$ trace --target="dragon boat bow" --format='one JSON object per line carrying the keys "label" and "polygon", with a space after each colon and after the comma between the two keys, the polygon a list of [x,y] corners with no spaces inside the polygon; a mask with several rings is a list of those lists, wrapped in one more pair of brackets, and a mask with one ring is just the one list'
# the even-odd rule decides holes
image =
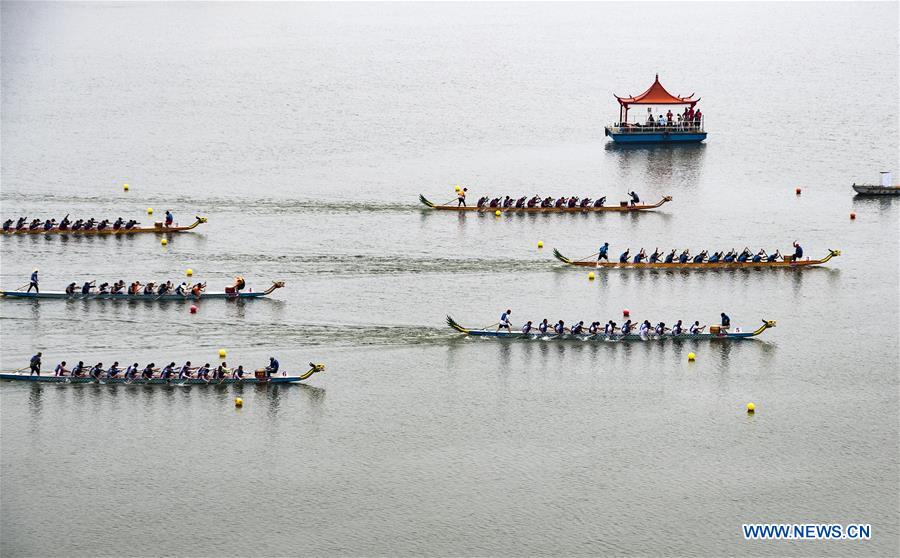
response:
{"label": "dragon boat bow", "polygon": [[286,284],[282,281],[275,281],[266,291],[254,292],[205,292],[198,296],[190,294],[182,295],[174,293],[167,293],[162,295],[150,294],[137,294],[131,295],[124,293],[95,293],[83,294],[79,292],[70,294],[60,291],[26,292],[22,291],[0,291],[0,297],[27,299],[55,299],[78,300],[118,300],[141,301],[190,301],[194,302],[209,299],[256,299],[266,297],[277,289],[281,288]]}
{"label": "dragon boat bow", "polygon": [[828,254],[821,259],[810,259],[794,261],[791,256],[784,256],[782,260],[754,262],[750,261],[742,262],[726,262],[722,261],[697,263],[690,261],[682,263],[677,261],[671,263],[657,262],[644,262],[636,263],[632,262],[571,260],[563,255],[555,248],[552,253],[556,259],[568,265],[593,268],[644,269],[734,269],[751,268],[755,269],[768,268],[801,268],[821,265],[826,263],[833,258],[841,255],[841,251],[830,249]]}
{"label": "dragon boat bow", "polygon": [[652,204],[631,205],[625,202],[620,202],[621,205],[577,207],[492,207],[485,205],[480,207],[476,206],[464,206],[435,204],[420,194],[419,199],[422,204],[431,209],[438,210],[470,212],[481,212],[492,213],[496,211],[507,213],[582,213],[605,212],[637,212],[655,209],[672,200],[672,196],[664,196],[659,202]]}
{"label": "dragon boat bow", "polygon": [[762,320],[762,325],[754,331],[746,332],[695,333],[697,334],[685,333],[675,335],[668,333],[661,335],[654,334],[646,335],[641,335],[637,333],[607,335],[603,333],[591,334],[572,334],[568,333],[558,334],[551,332],[544,334],[539,332],[529,333],[487,330],[488,329],[472,329],[466,328],[457,323],[452,317],[447,316],[446,321],[452,329],[470,336],[509,339],[536,339],[559,340],[588,341],[653,341],[676,340],[741,340],[755,337],[761,334],[767,329],[775,327],[777,323],[773,320]]}
{"label": "dragon boat bow", "polygon": [[226,378],[219,380],[207,380],[195,378],[177,379],[173,378],[165,379],[161,378],[143,379],[139,378],[127,379],[120,377],[110,378],[106,377],[96,378],[89,376],[74,376],[31,375],[23,372],[16,372],[0,373],[0,380],[45,383],[76,384],[114,384],[137,385],[168,385],[172,386],[185,385],[271,384],[287,384],[300,382],[310,378],[314,373],[325,371],[325,365],[310,363],[310,369],[302,374],[296,375],[287,375],[267,377],[264,369],[248,375],[241,379]]}

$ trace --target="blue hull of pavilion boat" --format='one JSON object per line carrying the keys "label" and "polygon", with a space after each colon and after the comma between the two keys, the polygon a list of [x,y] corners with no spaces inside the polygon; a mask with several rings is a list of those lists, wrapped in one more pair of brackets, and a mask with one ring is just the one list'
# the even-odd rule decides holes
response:
{"label": "blue hull of pavilion boat", "polygon": [[616,133],[607,128],[605,134],[611,138],[614,142],[621,143],[696,143],[703,142],[707,136],[707,132],[683,132],[685,133],[673,132],[630,133]]}

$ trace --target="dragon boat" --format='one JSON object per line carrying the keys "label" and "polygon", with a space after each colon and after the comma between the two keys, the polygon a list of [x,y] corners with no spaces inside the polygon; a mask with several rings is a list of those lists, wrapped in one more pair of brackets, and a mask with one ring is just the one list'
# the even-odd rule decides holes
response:
{"label": "dragon boat", "polygon": [[242,379],[225,378],[220,380],[205,380],[196,378],[176,379],[167,379],[159,378],[145,379],[137,378],[127,380],[121,377],[109,378],[96,378],[89,376],[80,376],[76,377],[64,376],[30,375],[26,372],[16,372],[0,373],[0,380],[45,383],[72,384],[114,384],[137,385],[167,385],[171,386],[188,385],[209,385],[248,384],[287,384],[300,382],[310,378],[314,373],[325,371],[325,365],[310,363],[310,369],[303,374],[295,375],[267,376],[264,369],[255,371],[252,375],[248,374]]}
{"label": "dragon boat", "polygon": [[833,258],[841,255],[841,251],[830,249],[828,255],[820,259],[810,259],[794,261],[792,256],[784,256],[781,261],[741,262],[723,262],[725,261],[696,263],[690,261],[682,263],[677,261],[671,263],[657,262],[644,262],[636,263],[632,262],[571,260],[563,255],[555,248],[552,253],[556,259],[568,265],[593,268],[646,269],[738,269],[749,268],[753,269],[770,268],[801,268],[821,265]]}
{"label": "dragon boat", "polygon": [[131,295],[124,293],[113,294],[109,293],[95,293],[83,294],[79,292],[69,294],[59,291],[28,292],[20,291],[0,291],[0,297],[28,299],[103,300],[156,301],[196,301],[210,299],[254,299],[266,297],[277,289],[281,288],[286,284],[282,281],[275,281],[267,290],[258,292],[205,292],[198,296],[190,294],[180,295],[173,293],[167,293],[162,295],[148,294],[143,293]]}
{"label": "dragon boat", "polygon": [[606,341],[610,342],[625,341],[653,341],[676,340],[741,340],[756,337],[768,329],[776,326],[776,322],[772,320],[762,320],[762,325],[753,332],[730,332],[722,330],[706,333],[684,333],[676,335],[668,333],[661,335],[652,334],[643,336],[637,333],[607,335],[603,333],[591,334],[587,333],[581,334],[532,333],[528,333],[465,328],[459,324],[451,317],[447,315],[446,322],[453,329],[469,336],[508,339],[534,339],[584,341]]}
{"label": "dragon boat", "polygon": [[653,210],[672,200],[672,196],[665,196],[658,202],[654,204],[646,204],[632,205],[624,200],[617,205],[595,207],[591,206],[585,207],[513,207],[465,206],[460,206],[449,204],[442,205],[433,203],[420,194],[419,199],[421,203],[430,208],[436,210],[471,212],[481,212],[492,213],[496,211],[507,213],[583,213],[606,212],[635,212]]}
{"label": "dragon boat", "polygon": [[54,234],[67,235],[127,235],[141,233],[148,233],[165,234],[189,231],[195,228],[201,224],[207,222],[207,218],[203,217],[197,216],[195,222],[186,226],[171,226],[167,227],[161,222],[156,222],[153,227],[136,227],[128,229],[114,229],[110,227],[99,230],[95,228],[74,230],[69,227],[65,229],[60,229],[55,226],[50,229],[45,230],[42,226],[36,229],[2,230],[3,235],[50,235]]}

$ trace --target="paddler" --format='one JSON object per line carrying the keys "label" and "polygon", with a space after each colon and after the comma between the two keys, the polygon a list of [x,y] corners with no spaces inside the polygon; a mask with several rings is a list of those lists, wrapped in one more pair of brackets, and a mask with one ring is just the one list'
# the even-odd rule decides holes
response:
{"label": "paddler", "polygon": [[777,249],[775,253],[768,256],[767,259],[768,262],[773,262],[777,261],[782,258],[782,256],[780,252],[781,251]]}
{"label": "paddler", "polygon": [[102,363],[98,363],[93,366],[89,369],[89,376],[95,379],[95,380],[99,380],[103,372],[103,367]]}
{"label": "paddler", "polygon": [[69,372],[66,368],[66,361],[61,361],[55,368],[54,372],[54,376],[59,377],[65,376]]}
{"label": "paddler", "polygon": [[204,365],[198,368],[197,373],[197,378],[202,379],[209,382],[210,363],[205,363]]}
{"label": "paddler", "polygon": [[27,217],[21,217],[17,220],[15,228],[17,231],[23,229],[27,221]]}
{"label": "paddler", "polygon": [[500,331],[501,329],[505,329],[511,333],[511,325],[509,319],[509,315],[511,314],[511,310],[507,309],[505,313],[504,311],[501,315],[497,331]]}
{"label": "paddler", "polygon": [[693,263],[703,263],[704,261],[707,257],[708,252],[706,250],[702,250],[698,255],[694,256],[693,260]]}
{"label": "paddler", "polygon": [[633,325],[630,319],[629,319],[624,323],[622,324],[621,329],[621,333],[624,335],[628,335],[631,331],[633,327]]}
{"label": "paddler", "polygon": [[29,230],[37,230],[41,225],[41,220],[39,219],[33,219],[30,224],[29,226]]}
{"label": "paddler", "polygon": [[83,361],[79,361],[76,366],[75,365],[71,371],[71,377],[80,377],[84,375],[84,365]]}
{"label": "paddler", "polygon": [[36,375],[40,376],[41,362],[42,352],[38,352],[31,357],[29,366],[30,370],[30,375]]}
{"label": "paddler", "polygon": [[608,257],[608,253],[609,243],[605,241],[598,251],[598,257],[597,261],[606,260],[607,262],[609,261]]}
{"label": "paddler", "polygon": [[190,361],[186,361],[184,365],[179,369],[178,376],[178,380],[183,380],[191,378],[191,371],[195,368],[191,367]]}
{"label": "paddler", "polygon": [[607,197],[603,196],[602,197],[596,200],[593,205],[596,208],[604,207],[605,202]]}
{"label": "paddler", "polygon": [[8,232],[12,229],[13,219],[9,219],[3,222],[3,230],[4,232]]}
{"label": "paddler", "polygon": [[182,282],[179,286],[177,286],[175,290],[175,294],[179,296],[187,296],[188,292],[187,290],[187,286],[186,282]]}
{"label": "paddler", "polygon": [[639,335],[643,337],[649,335],[651,327],[649,320],[644,320],[639,327]]}
{"label": "paddler", "polygon": [[619,258],[619,263],[628,263],[630,251],[630,249],[626,249],[626,251],[621,254]]}
{"label": "paddler", "polygon": [[563,320],[559,320],[553,327],[554,330],[557,335],[562,335],[567,331],[571,331],[566,328]]}
{"label": "paddler", "polygon": [[88,295],[90,294],[95,282],[93,279],[92,281],[86,282],[82,285],[81,292],[82,295]]}
{"label": "paddler", "polygon": [[699,334],[706,328],[705,324],[704,326],[700,326],[699,321],[696,321],[690,326],[689,331],[692,334]]}
{"label": "paddler", "polygon": [[541,334],[546,334],[548,331],[549,326],[547,317],[546,319],[545,317],[540,324],[539,322],[538,329]]}
{"label": "paddler", "polygon": [[111,290],[111,294],[121,294],[121,291],[125,288],[125,284],[124,280],[119,280],[121,281],[118,281],[113,285]]}
{"label": "paddler", "polygon": [[803,249],[800,244],[796,241],[793,242],[794,252],[793,256],[791,261],[799,261],[803,256]]}
{"label": "paddler", "polygon": [[583,333],[584,325],[584,321],[582,320],[577,323],[573,325],[570,331],[573,335],[577,335]]}
{"label": "paddler", "polygon": [[646,254],[644,248],[642,247],[639,252],[639,253],[635,255],[633,259],[633,263],[642,263],[643,259],[647,258],[646,257]]}
{"label": "paddler", "polygon": [[160,374],[160,379],[168,379],[175,374],[174,369],[176,365],[174,361],[168,365],[164,366]]}
{"label": "paddler", "polygon": [[270,356],[269,364],[265,367],[265,371],[268,378],[278,373],[280,367],[280,363],[274,356]]}
{"label": "paddler", "polygon": [[112,228],[117,231],[121,229],[124,223],[124,219],[120,217],[115,220],[115,221]]}
{"label": "paddler", "polygon": [[664,262],[665,263],[673,263],[676,255],[676,250],[672,249],[670,253],[665,257]]}
{"label": "paddler", "polygon": [[202,292],[205,288],[205,283],[196,283],[191,289],[191,293],[195,298],[199,298],[201,296]]}
{"label": "paddler", "polygon": [[144,286],[143,290],[143,294],[146,295],[153,295],[155,291],[155,283],[153,282],[149,282]]}
{"label": "paddler", "polygon": [[669,330],[670,329],[666,327],[664,322],[659,322],[655,327],[654,329],[657,336],[663,336],[667,330],[668,332]]}
{"label": "paddler", "polygon": [[56,224],[56,223],[55,219],[48,219],[43,223],[43,228],[45,231],[49,231],[53,229]]}
{"label": "paddler", "polygon": [[242,379],[244,374],[244,370],[242,365],[240,365],[233,371],[232,378],[233,379],[238,380]]}
{"label": "paddler", "polygon": [[36,267],[32,273],[30,277],[30,281],[28,289],[26,292],[30,292],[33,287],[36,293],[39,293],[39,286],[38,288],[39,279],[38,275],[39,271]]}
{"label": "paddler", "polygon": [[604,334],[607,336],[611,336],[614,334],[617,327],[615,322],[611,320],[605,324],[604,329]]}
{"label": "paddler", "polygon": [[109,290],[109,283],[107,282],[103,282],[98,288],[98,294],[108,294]]}
{"label": "paddler", "polygon": [[60,221],[58,226],[59,230],[68,230],[69,226],[71,222],[68,217],[70,216],[68,214]]}
{"label": "paddler", "polygon": [[120,364],[116,360],[107,370],[105,375],[109,378],[116,378],[121,371],[118,365]]}
{"label": "paddler", "polygon": [[600,321],[596,321],[591,323],[588,329],[588,333],[592,335],[596,335],[598,333],[599,329]]}
{"label": "paddler", "polygon": [[149,380],[153,378],[153,376],[155,369],[155,363],[151,363],[147,364],[141,372],[141,379],[145,379]]}
{"label": "paddler", "polygon": [[730,317],[726,314],[723,311],[720,315],[721,319],[721,324],[720,326],[722,330],[726,330],[730,328]]}
{"label": "paddler", "polygon": [[662,253],[657,249],[659,248],[655,248],[654,253],[650,255],[650,256],[648,260],[649,263],[658,263],[662,255]]}
{"label": "paddler", "polygon": [[683,329],[682,320],[679,319],[676,323],[671,330],[673,336],[674,335],[679,335],[683,333]]}
{"label": "paddler", "polygon": [[227,363],[223,361],[222,363],[215,368],[213,378],[215,380],[222,380],[225,378],[225,374],[230,370],[227,367]]}
{"label": "paddler", "polygon": [[136,361],[133,365],[128,366],[124,374],[124,380],[133,380],[138,372],[139,366]]}
{"label": "paddler", "polygon": [[719,252],[715,252],[713,255],[708,258],[708,263],[715,263],[719,262],[723,254],[720,250]]}
{"label": "paddler", "polygon": [[529,320],[522,326],[521,331],[524,334],[529,334],[532,329],[532,321]]}

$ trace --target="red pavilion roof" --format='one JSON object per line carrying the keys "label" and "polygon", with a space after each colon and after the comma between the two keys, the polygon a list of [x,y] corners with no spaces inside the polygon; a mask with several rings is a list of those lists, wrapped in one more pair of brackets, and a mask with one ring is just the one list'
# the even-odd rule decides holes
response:
{"label": "red pavilion roof", "polygon": [[615,95],[620,104],[627,107],[629,105],[651,105],[684,104],[695,105],[700,99],[692,99],[693,93],[686,97],[675,96],[669,93],[660,83],[657,74],[654,83],[644,92],[637,96],[625,97],[620,97]]}

